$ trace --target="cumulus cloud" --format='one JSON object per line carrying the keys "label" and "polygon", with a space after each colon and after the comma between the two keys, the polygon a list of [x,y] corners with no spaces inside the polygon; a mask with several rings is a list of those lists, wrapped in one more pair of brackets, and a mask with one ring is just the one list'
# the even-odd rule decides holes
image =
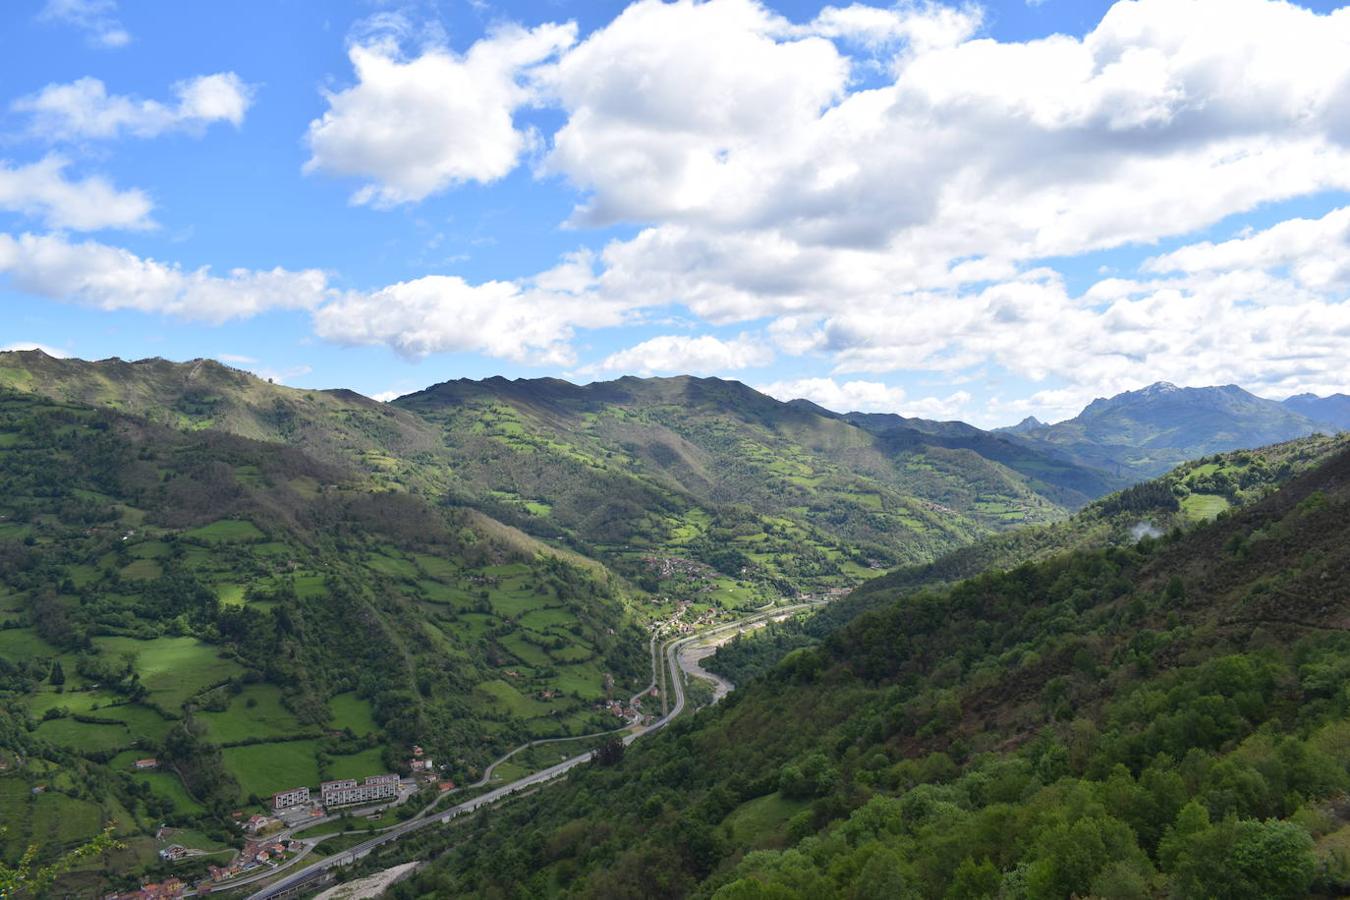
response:
{"label": "cumulus cloud", "polygon": [[71,25],[84,31],[90,43],[94,46],[106,48],[118,48],[128,44],[132,38],[116,16],[117,4],[114,0],[47,0],[39,15],[40,20],[56,21]]}
{"label": "cumulus cloud", "polygon": [[762,392],[781,400],[805,399],[825,408],[838,412],[849,412],[853,411],[899,413],[907,393],[901,388],[874,381],[856,380],[841,383],[831,378],[804,378],[767,383],[756,388]]}
{"label": "cumulus cloud", "polygon": [[1205,242],[1184,246],[1174,251],[1147,260],[1141,268],[1146,272],[1198,274],[1257,272],[1286,271],[1288,278],[1304,289],[1320,292],[1350,290],[1350,207],[1341,207],[1318,219],[1297,218],[1284,221],[1262,231],[1219,243]]}
{"label": "cumulus cloud", "polygon": [[362,178],[368,182],[353,195],[353,203],[389,206],[419,200],[461,182],[493,182],[512,171],[532,137],[514,124],[515,111],[537,98],[531,77],[538,65],[575,42],[576,26],[549,24],[530,30],[506,26],[477,41],[462,57],[443,48],[432,48],[413,58],[405,59],[390,39],[354,45],[349,54],[358,81],[353,87],[328,94],[329,111],[309,125],[308,140],[311,154],[304,171]]}
{"label": "cumulus cloud", "polygon": [[48,227],[84,231],[112,228],[142,229],[152,227],[150,199],[139,189],[119,190],[102,178],[95,176],[74,180],[67,177],[68,160],[56,155],[50,155],[40,161],[18,167],[0,159],[0,209],[39,219]]}
{"label": "cumulus cloud", "polygon": [[972,398],[968,392],[958,391],[941,398],[931,396],[918,399],[909,399],[903,388],[875,381],[855,380],[840,382],[830,377],[797,379],[773,382],[757,387],[760,391],[781,400],[805,399],[827,409],[842,413],[849,412],[893,413],[914,417],[952,419],[959,417]]}
{"label": "cumulus cloud", "polygon": [[0,347],[0,352],[28,351],[37,350],[55,358],[66,358],[71,355],[64,350],[42,343],[27,341],[10,342]]}
{"label": "cumulus cloud", "polygon": [[586,372],[619,372],[627,374],[649,375],[657,373],[674,374],[705,374],[766,366],[774,360],[773,350],[759,337],[742,333],[728,342],[710,335],[694,336],[659,336],[607,356]]}
{"label": "cumulus cloud", "polygon": [[[1338,125],[1350,100],[1350,11],[1325,15],[1267,0],[1204,0],[1179,6],[1166,0],[1116,4],[1084,38],[1056,36],[1024,43],[968,38],[978,18],[949,10],[950,24],[923,5],[826,11],[814,26],[791,26],[751,0],[663,3],[641,0],[562,57],[549,79],[568,118],[554,139],[543,169],[564,175],[588,193],[573,220],[598,224],[623,220],[651,225],[627,254],[657,253],[656,279],[675,269],[684,290],[784,308],[829,301],[816,287],[822,273],[849,272],[854,280],[927,290],[960,279],[979,281],[1033,259],[1079,253],[1186,233],[1265,202],[1350,185],[1350,145]],[[853,89],[850,58],[821,34],[907,35],[894,59],[894,80],[877,88]],[[730,264],[710,248],[730,243],[768,250]]]}
{"label": "cumulus cloud", "polygon": [[327,296],[326,276],[318,270],[299,271],[234,269],[224,275],[213,275],[207,267],[186,271],[179,266],[137,256],[127,250],[92,241],[73,243],[58,235],[0,235],[0,272],[14,289],[38,296],[109,310],[130,310],[158,313],[214,323],[252,316],[271,309],[312,309]]}
{"label": "cumulus cloud", "polygon": [[569,343],[576,327],[596,328],[621,322],[622,310],[589,297],[529,289],[515,282],[495,281],[473,284],[455,276],[434,275],[387,286],[371,292],[351,292],[319,308],[314,315],[316,333],[322,338],[349,345],[385,345],[410,358],[438,352],[471,351],[509,360],[539,364],[568,365],[576,359]]}
{"label": "cumulus cloud", "polygon": [[84,77],[69,83],[48,85],[35,94],[18,99],[11,105],[15,111],[32,115],[31,132],[49,140],[106,139],[127,135],[146,138],[172,131],[202,132],[211,123],[226,122],[239,127],[252,102],[254,90],[232,71],[196,77],[175,83],[171,88],[176,100],[169,103],[109,93],[104,83],[96,78]]}

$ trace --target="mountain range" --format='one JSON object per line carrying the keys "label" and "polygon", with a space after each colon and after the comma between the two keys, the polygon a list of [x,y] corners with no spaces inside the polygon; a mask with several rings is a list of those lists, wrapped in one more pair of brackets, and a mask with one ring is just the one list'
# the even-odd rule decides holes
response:
{"label": "mountain range", "polygon": [[1322,398],[1304,394],[1281,402],[1260,398],[1235,385],[1193,388],[1160,382],[1142,389],[1092,401],[1077,417],[1047,426],[1032,419],[1001,431],[1029,448],[1105,472],[1130,482],[1157,476],[1188,460],[1218,452],[1270,444],[1320,432],[1334,433],[1347,427],[1345,395]]}
{"label": "mountain range", "polygon": [[[12,860],[28,840],[56,848],[77,842],[111,819],[128,848],[108,865],[120,873],[140,873],[158,821],[198,830],[205,848],[231,843],[227,814],[285,787],[402,768],[416,743],[455,781],[473,781],[491,758],[530,739],[570,739],[604,730],[649,676],[646,635],[656,629],[690,629],[781,598],[835,596],[873,580],[822,618],[802,651],[818,652],[836,629],[913,591],[944,591],[962,578],[1135,545],[1134,528],[1182,534],[1260,503],[1343,449],[1343,438],[1302,437],[1334,428],[1235,388],[1180,389],[1162,385],[1094,403],[1069,422],[991,431],[961,423],[827,410],[803,400],[780,402],[738,382],[712,378],[625,378],[580,386],[556,379],[449,380],[383,404],[351,391],[287,388],[210,360],[77,361],[30,351],[0,353],[0,765],[0,811],[8,827],[0,855]],[[1295,406],[1330,417],[1340,400],[1301,397]],[[1159,479],[1129,488],[1169,458],[1187,462]],[[131,762],[152,754],[163,768],[132,774]],[[755,672],[788,664],[761,653]]]}

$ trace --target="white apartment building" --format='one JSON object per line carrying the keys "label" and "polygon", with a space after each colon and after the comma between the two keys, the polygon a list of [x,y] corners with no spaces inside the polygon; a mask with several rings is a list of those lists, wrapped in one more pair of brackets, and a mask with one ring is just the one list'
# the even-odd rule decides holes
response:
{"label": "white apartment building", "polygon": [[309,802],[310,798],[310,791],[308,787],[298,787],[274,794],[272,804],[274,810],[279,810]]}
{"label": "white apartment building", "polygon": [[359,784],[355,779],[348,779],[326,782],[320,786],[321,798],[324,806],[331,807],[391,799],[397,796],[399,779],[397,775],[378,775],[366,777],[365,783]]}

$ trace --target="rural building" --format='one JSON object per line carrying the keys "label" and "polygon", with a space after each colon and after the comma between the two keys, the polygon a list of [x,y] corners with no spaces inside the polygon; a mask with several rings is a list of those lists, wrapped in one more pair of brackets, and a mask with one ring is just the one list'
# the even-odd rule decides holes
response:
{"label": "rural building", "polygon": [[398,794],[398,775],[376,775],[367,777],[364,784],[359,784],[354,778],[323,783],[320,788],[322,802],[327,807],[331,807],[372,801],[392,799]]}
{"label": "rural building", "polygon": [[245,833],[252,835],[256,835],[269,829],[277,820],[261,815],[253,815],[242,826]]}
{"label": "rural building", "polygon": [[143,758],[135,761],[134,766],[137,770],[145,770],[157,768],[159,764],[156,758]]}
{"label": "rural building", "polygon": [[276,793],[273,798],[273,810],[279,810],[309,802],[310,798],[310,791],[308,787],[298,787]]}
{"label": "rural building", "polygon": [[161,859],[167,861],[175,861],[180,860],[186,857],[188,853],[187,848],[181,845],[174,844],[159,850],[158,854]]}

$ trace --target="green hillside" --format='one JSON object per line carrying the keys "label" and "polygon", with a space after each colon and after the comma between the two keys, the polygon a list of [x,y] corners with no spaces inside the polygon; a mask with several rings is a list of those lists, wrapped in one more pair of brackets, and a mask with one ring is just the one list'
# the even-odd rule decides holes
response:
{"label": "green hillside", "polygon": [[1350,447],[1350,434],[1333,438],[1315,436],[1266,447],[1215,455],[1182,465],[1164,476],[1098,500],[1062,522],[1024,528],[990,536],[922,565],[903,567],[870,580],[820,611],[772,624],[720,648],[706,665],[738,684],[772,667],[787,653],[804,646],[812,646],[861,613],[910,592],[946,585],[989,572],[1005,571],[1071,551],[1131,546],[1146,538],[1163,536],[1259,501],[1291,479]]}
{"label": "green hillside", "polygon": [[556,379],[449,381],[383,405],[348,391],[301,390],[278,386],[206,359],[187,363],[59,360],[31,351],[0,353],[0,388],[129,412],[178,430],[217,431],[298,447],[317,460],[360,470],[375,484],[479,510],[528,534],[598,559],[660,597],[735,608],[783,595],[846,589],[883,568],[925,562],[985,535],[1021,525],[1056,521],[1119,483],[1097,472],[978,429],[870,429],[808,404],[779,402],[737,382],[694,378],[628,378],[580,386]]}
{"label": "green hillside", "polygon": [[1054,521],[1105,488],[1092,474],[995,439],[1021,462],[1021,469],[953,441],[920,435],[882,437],[817,408],[778,402],[735,381],[682,377],[620,380],[579,386],[555,379],[451,381],[393,401],[440,427],[464,501],[533,533],[558,539],[604,560],[657,592],[672,588],[652,576],[651,555],[687,556],[731,578],[743,572],[783,593],[848,585],[884,565],[923,561],[986,534],[1020,524]]}
{"label": "green hillside", "polygon": [[1261,501],[1180,535],[1124,547],[1074,552],[937,590],[906,595],[853,621],[818,647],[792,653],[768,676],[741,686],[728,700],[632,748],[616,766],[593,765],[560,787],[502,810],[457,838],[444,862],[395,889],[392,896],[824,898],[1064,898],[1270,898],[1342,895],[1350,885],[1350,818],[1343,801],[1350,775],[1350,493],[1350,453],[1343,452]]}
{"label": "green hillside", "polygon": [[[534,737],[591,733],[613,725],[598,707],[609,695],[627,697],[647,683],[651,668],[626,587],[590,562],[579,563],[481,515],[387,490],[360,468],[319,461],[297,448],[209,430],[180,431],[107,410],[0,391],[0,763],[0,819],[7,829],[0,852],[10,860],[31,840],[52,852],[113,820],[124,835],[143,835],[163,821],[217,830],[230,814],[277,790],[325,778],[406,768],[409,747],[419,743],[454,779],[465,780],[502,752]],[[154,773],[133,772],[131,761],[151,755],[162,761]]]}

